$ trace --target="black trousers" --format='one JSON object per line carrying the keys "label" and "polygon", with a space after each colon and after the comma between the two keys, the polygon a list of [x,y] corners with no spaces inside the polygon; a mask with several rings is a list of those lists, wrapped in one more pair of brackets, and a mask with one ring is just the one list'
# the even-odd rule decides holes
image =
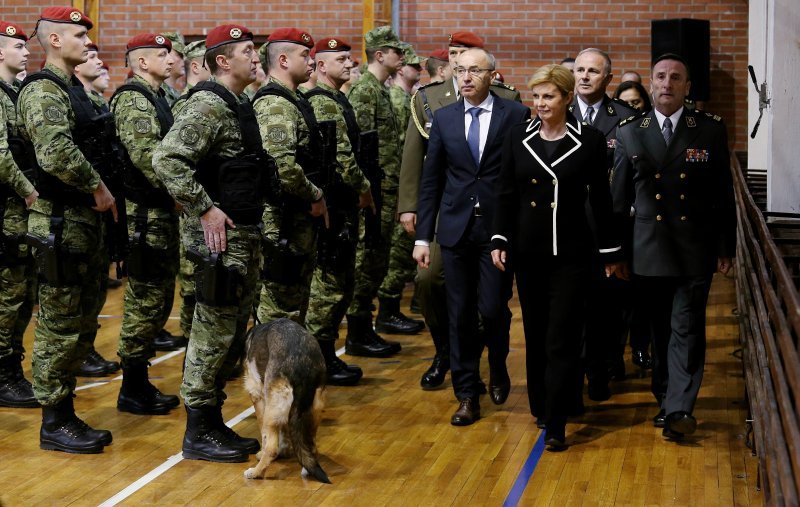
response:
{"label": "black trousers", "polygon": [[[506,361],[509,350],[509,334],[511,315],[508,304],[512,294],[512,277],[510,272],[501,272],[492,264],[490,239],[483,217],[473,217],[462,239],[453,247],[441,247],[444,270],[449,327],[451,372],[456,399],[477,398],[480,379],[479,369],[480,359],[484,344],[488,349],[490,370],[491,374],[501,373],[506,376]],[[483,327],[483,337],[479,331],[479,314]]]}
{"label": "black trousers", "polygon": [[684,277],[652,277],[636,276],[635,281],[637,297],[650,303],[642,305],[644,316],[650,324],[654,345],[653,351],[654,367],[652,381],[652,391],[661,408],[668,414],[678,411],[693,412],[702,380],[706,349],[705,316],[708,297],[713,274],[700,276]]}
{"label": "black trousers", "polygon": [[585,333],[585,363],[587,379],[601,383],[609,383],[609,367],[622,358],[628,334],[632,303],[632,291],[630,282],[613,277],[606,277],[603,265],[595,261],[592,266],[590,295],[587,311]]}
{"label": "black trousers", "polygon": [[568,259],[552,257],[517,260],[515,267],[517,286],[522,312],[526,346],[526,361],[528,393],[531,412],[534,416],[546,419],[548,432],[563,432],[567,417],[582,393],[582,366],[580,358],[589,287],[591,283],[589,259]]}

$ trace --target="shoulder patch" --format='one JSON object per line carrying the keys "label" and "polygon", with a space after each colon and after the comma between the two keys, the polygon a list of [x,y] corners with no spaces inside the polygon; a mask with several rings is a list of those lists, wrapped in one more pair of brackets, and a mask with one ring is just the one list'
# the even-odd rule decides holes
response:
{"label": "shoulder patch", "polygon": [[338,113],[339,111],[335,103],[333,103],[330,101],[326,101],[323,105],[322,109],[325,114],[329,114],[334,115]]}
{"label": "shoulder patch", "polygon": [[200,138],[200,134],[199,130],[195,125],[191,124],[186,124],[180,129],[179,136],[182,141],[187,144],[196,144]]}
{"label": "shoulder patch", "polygon": [[146,112],[148,109],[149,102],[148,101],[145,97],[141,96],[141,94],[137,94],[137,95],[134,99],[134,104],[136,108],[140,111]]}
{"label": "shoulder patch", "polygon": [[151,130],[151,121],[146,118],[137,118],[134,122],[134,129],[137,133],[142,134],[148,134]]}
{"label": "shoulder patch", "polygon": [[367,129],[370,127],[371,119],[371,115],[369,111],[365,110],[358,111],[357,120],[359,126],[363,129]]}
{"label": "shoulder patch", "polygon": [[284,142],[288,139],[288,132],[287,128],[283,125],[273,125],[268,128],[266,135],[267,139],[270,143],[276,144],[280,144]]}
{"label": "shoulder patch", "polygon": [[47,106],[43,106],[43,115],[46,120],[51,123],[62,123],[64,120],[64,115],[62,111],[55,105],[51,105]]}

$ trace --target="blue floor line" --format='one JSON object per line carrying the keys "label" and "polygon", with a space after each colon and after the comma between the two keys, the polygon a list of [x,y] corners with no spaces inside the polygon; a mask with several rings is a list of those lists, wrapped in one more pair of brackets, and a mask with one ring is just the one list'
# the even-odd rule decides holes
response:
{"label": "blue floor line", "polygon": [[545,448],[545,432],[541,431],[540,435],[533,447],[529,455],[506,498],[503,505],[505,507],[516,507],[526,488],[530,479],[536,468]]}

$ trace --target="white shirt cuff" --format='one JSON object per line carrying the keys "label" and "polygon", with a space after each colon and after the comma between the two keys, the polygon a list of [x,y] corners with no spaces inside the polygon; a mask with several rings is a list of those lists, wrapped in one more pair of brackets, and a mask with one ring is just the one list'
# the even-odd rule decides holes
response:
{"label": "white shirt cuff", "polygon": [[616,252],[617,251],[621,250],[621,246],[618,246],[613,248],[607,249],[599,249],[599,253],[603,254]]}
{"label": "white shirt cuff", "polygon": [[425,240],[415,240],[414,246],[423,246],[428,247],[430,246],[430,242]]}
{"label": "white shirt cuff", "polygon": [[492,242],[495,239],[499,239],[504,241],[507,243],[508,243],[508,239],[505,237],[501,235],[493,235],[491,238]]}

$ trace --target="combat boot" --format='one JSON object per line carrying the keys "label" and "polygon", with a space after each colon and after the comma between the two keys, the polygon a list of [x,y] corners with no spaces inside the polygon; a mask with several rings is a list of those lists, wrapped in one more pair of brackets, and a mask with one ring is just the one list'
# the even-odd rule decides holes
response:
{"label": "combat boot", "polygon": [[377,336],[372,328],[371,319],[354,315],[347,315],[348,328],[345,348],[348,355],[383,358],[389,357],[395,353],[392,347],[387,343],[382,344],[374,340],[373,335]]}
{"label": "combat boot", "polygon": [[123,364],[123,378],[117,402],[117,410],[142,415],[166,415],[170,410],[180,405],[179,396],[162,394],[156,387],[149,382],[148,373],[148,362],[143,362],[138,364]]}
{"label": "combat boot", "polygon": [[439,332],[431,331],[431,335],[436,349],[436,353],[431,365],[421,378],[420,383],[423,390],[433,390],[439,388],[444,382],[447,372],[450,367],[450,352],[448,340],[448,336]]}
{"label": "combat boot", "polygon": [[108,430],[100,429],[95,429],[91,427],[77,416],[74,409],[74,393],[66,398],[63,402],[74,423],[87,432],[87,434],[97,439],[105,446],[110,445],[113,439],[112,433]]}
{"label": "combat boot", "polygon": [[16,353],[0,361],[0,406],[20,408],[35,408],[40,406],[34,396],[32,387],[30,382],[24,377],[22,367],[22,354]]}
{"label": "combat boot", "polygon": [[102,453],[104,446],[103,442],[98,435],[90,431],[91,429],[76,416],[73,409],[71,395],[52,406],[46,406],[42,407],[43,414],[40,432],[40,449],[53,450],[71,453],[88,454]]}
{"label": "combat boot", "polygon": [[208,406],[193,408],[185,405],[187,416],[187,423],[182,448],[182,454],[185,459],[204,460],[215,462],[230,463],[244,462],[248,460],[248,452],[234,446],[230,440],[215,424],[217,413],[221,414],[220,407]]}
{"label": "combat boot", "polygon": [[157,351],[173,351],[188,345],[188,339],[181,335],[173,335],[166,330],[164,328],[158,332],[153,340],[153,348]]}
{"label": "combat boot", "polygon": [[80,366],[76,375],[84,377],[100,377],[115,373],[120,370],[120,364],[115,361],[109,361],[105,359],[92,347],[92,348]]}
{"label": "combat boot", "polygon": [[400,302],[399,298],[380,298],[380,304],[375,327],[376,331],[380,333],[412,335],[421,332],[425,326],[423,321],[408,318],[400,310]]}
{"label": "combat boot", "polygon": [[348,365],[342,360],[336,356],[335,349],[335,342],[331,340],[319,340],[319,344],[326,364],[327,374],[327,385],[350,386],[357,384],[364,374],[361,369],[355,366]]}
{"label": "combat boot", "polygon": [[222,414],[222,408],[223,402],[218,400],[218,405],[212,415],[214,419],[214,425],[223,435],[229,439],[231,446],[247,453],[248,454],[256,454],[260,448],[260,444],[258,439],[242,437],[231,428],[225,424]]}

